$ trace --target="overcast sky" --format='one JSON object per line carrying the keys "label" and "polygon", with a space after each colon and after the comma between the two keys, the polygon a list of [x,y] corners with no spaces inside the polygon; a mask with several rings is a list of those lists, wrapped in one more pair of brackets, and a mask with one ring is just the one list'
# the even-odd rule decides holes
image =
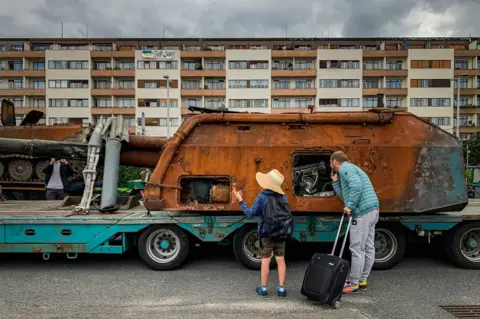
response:
{"label": "overcast sky", "polygon": [[390,37],[394,36],[407,37],[480,36],[480,0],[167,0],[0,0],[0,37],[59,37],[61,33],[61,22],[64,21],[64,37],[85,37],[87,24],[89,37],[162,37],[164,24],[166,37],[284,37],[286,28],[288,37]]}

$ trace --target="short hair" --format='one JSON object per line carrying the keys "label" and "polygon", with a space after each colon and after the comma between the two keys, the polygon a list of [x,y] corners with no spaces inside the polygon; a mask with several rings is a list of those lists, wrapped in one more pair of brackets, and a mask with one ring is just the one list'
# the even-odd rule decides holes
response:
{"label": "short hair", "polygon": [[331,155],[330,160],[332,161],[336,160],[341,163],[349,161],[348,160],[348,158],[346,154],[342,151],[336,151]]}

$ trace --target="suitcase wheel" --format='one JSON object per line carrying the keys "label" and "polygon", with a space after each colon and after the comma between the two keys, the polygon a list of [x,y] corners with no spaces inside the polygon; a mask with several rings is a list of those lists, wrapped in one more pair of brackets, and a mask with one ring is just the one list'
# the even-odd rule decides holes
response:
{"label": "suitcase wheel", "polygon": [[340,301],[341,300],[336,300],[333,302],[333,306],[335,309],[339,309],[341,304]]}

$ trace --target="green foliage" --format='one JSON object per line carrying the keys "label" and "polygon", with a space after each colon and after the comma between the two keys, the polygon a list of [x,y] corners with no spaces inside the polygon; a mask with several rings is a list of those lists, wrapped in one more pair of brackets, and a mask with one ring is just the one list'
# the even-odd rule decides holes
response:
{"label": "green foliage", "polygon": [[480,134],[478,133],[474,133],[476,134],[472,134],[468,140],[463,142],[464,156],[466,162],[467,156],[467,145],[468,147],[469,153],[468,158],[469,166],[475,166],[480,165]]}
{"label": "green foliage", "polygon": [[140,172],[144,169],[142,168],[135,167],[129,166],[120,166],[119,175],[118,187],[121,188],[125,188],[127,187],[127,183],[128,181],[140,179]]}

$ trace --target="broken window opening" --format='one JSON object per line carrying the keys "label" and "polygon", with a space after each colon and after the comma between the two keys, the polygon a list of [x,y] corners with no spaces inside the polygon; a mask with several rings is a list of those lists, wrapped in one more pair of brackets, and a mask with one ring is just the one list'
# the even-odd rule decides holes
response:
{"label": "broken window opening", "polygon": [[330,175],[331,171],[330,162],[330,153],[318,153],[316,154],[294,154],[293,159],[293,170],[294,192],[295,195],[301,197],[334,197],[334,192]]}
{"label": "broken window opening", "polygon": [[180,204],[190,205],[203,204],[226,204],[230,202],[230,179],[226,177],[185,177],[180,179]]}

